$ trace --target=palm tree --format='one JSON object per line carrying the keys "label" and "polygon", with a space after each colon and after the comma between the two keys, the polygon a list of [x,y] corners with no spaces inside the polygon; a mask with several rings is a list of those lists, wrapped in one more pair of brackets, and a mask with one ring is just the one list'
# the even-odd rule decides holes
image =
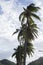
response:
{"label": "palm tree", "polygon": [[[31,41],[35,39],[35,36],[37,39],[38,31],[37,23],[36,25],[32,17],[36,18],[36,19],[40,20],[39,16],[37,14],[36,16],[36,11],[37,13],[40,8],[39,7],[35,7],[35,4],[31,3],[33,4],[29,4],[31,5],[27,6],[26,10],[24,7],[23,9],[25,10],[20,14],[19,19],[21,21],[21,25],[20,29],[16,29],[16,32],[12,33],[14,34],[18,32],[19,30],[18,38],[19,42],[21,40],[24,45],[24,65],[26,64],[26,58],[27,46],[27,42],[29,44]],[[17,62],[19,62],[18,60]]]}
{"label": "palm tree", "polygon": [[[34,39],[34,35],[36,38],[37,36],[36,37],[37,29],[34,29],[34,26],[32,29],[31,24],[32,26],[35,25],[35,26],[37,25],[33,23],[35,22],[33,21],[32,17],[36,18],[36,19],[40,20],[39,16],[35,14],[40,8],[39,7],[35,7],[35,4],[31,3],[33,4],[29,4],[31,5],[27,6],[26,10],[24,7],[23,9],[25,10],[20,14],[19,19],[21,22],[22,27],[24,23],[24,26],[25,24],[23,34],[23,38],[25,39],[25,43],[24,47],[25,45],[24,56],[24,65],[27,63],[25,63],[26,61],[26,53],[27,43],[29,39],[30,41]],[[26,20],[26,21],[25,22],[25,20]],[[25,34],[24,35],[24,33],[25,33]]]}
{"label": "palm tree", "polygon": [[[20,65],[20,63],[21,61],[21,65],[22,65],[23,65],[24,53],[24,45],[20,45],[22,46],[18,46],[17,49],[14,49],[15,51],[12,56],[12,57],[15,56],[17,61],[17,65]],[[26,53],[29,57],[33,55],[31,54],[34,53],[33,48],[34,50],[33,45],[32,43],[27,43],[27,48]],[[20,53],[21,51],[21,55]]]}

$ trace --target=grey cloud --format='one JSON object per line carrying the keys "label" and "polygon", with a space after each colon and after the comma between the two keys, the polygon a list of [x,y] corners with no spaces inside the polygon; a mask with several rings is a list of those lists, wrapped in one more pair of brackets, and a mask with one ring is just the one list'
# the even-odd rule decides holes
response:
{"label": "grey cloud", "polygon": [[11,57],[11,56],[14,51],[13,49],[16,47],[17,47],[17,43],[18,43],[14,38],[14,41],[12,41],[3,37],[0,37],[0,59],[5,59]]}
{"label": "grey cloud", "polygon": [[0,46],[3,47],[7,47],[11,49],[11,48],[15,47],[16,43],[18,43],[15,39],[12,41],[3,37],[0,37]]}
{"label": "grey cloud", "polygon": [[43,38],[42,40],[43,37],[40,38],[40,36],[38,40],[37,38],[35,42],[34,40],[34,44],[33,44],[37,51],[38,50],[43,50]]}
{"label": "grey cloud", "polygon": [[0,1],[5,1],[6,2],[11,0],[2,0]]}
{"label": "grey cloud", "polygon": [[4,51],[1,53],[0,54],[0,59],[8,59],[11,55],[12,57],[12,50],[10,51]]}
{"label": "grey cloud", "polygon": [[3,13],[3,11],[1,5],[0,6],[0,15],[4,14]]}
{"label": "grey cloud", "polygon": [[11,1],[9,0],[3,0],[6,1]]}

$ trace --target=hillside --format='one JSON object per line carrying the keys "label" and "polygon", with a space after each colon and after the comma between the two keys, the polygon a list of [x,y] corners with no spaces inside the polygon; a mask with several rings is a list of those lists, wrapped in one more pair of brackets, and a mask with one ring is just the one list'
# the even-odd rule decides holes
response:
{"label": "hillside", "polygon": [[15,65],[15,63],[10,61],[6,59],[2,59],[4,60],[0,60],[0,65]]}
{"label": "hillside", "polygon": [[40,58],[28,64],[29,65],[43,65],[43,57],[40,57]]}
{"label": "hillside", "polygon": [[[40,58],[28,64],[29,65],[43,65],[43,57],[40,57]],[[15,63],[10,61],[6,59],[2,59],[4,60],[0,60],[0,65],[15,65]]]}
{"label": "hillside", "polygon": [[0,65],[3,65],[1,62]]}

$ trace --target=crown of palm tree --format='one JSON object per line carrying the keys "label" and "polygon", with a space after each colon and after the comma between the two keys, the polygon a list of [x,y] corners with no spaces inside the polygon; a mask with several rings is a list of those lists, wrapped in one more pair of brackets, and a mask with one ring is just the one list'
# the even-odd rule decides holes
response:
{"label": "crown of palm tree", "polygon": [[37,10],[41,9],[39,7],[35,7],[35,4],[31,3],[33,4],[29,4],[31,5],[27,6],[26,10],[24,7],[23,9],[25,10],[20,14],[19,19],[21,22],[22,25],[28,17],[28,22],[26,20],[26,23],[29,23],[29,22],[34,23],[33,19],[31,18],[33,17],[39,20],[40,20],[40,17],[34,13],[39,11]]}

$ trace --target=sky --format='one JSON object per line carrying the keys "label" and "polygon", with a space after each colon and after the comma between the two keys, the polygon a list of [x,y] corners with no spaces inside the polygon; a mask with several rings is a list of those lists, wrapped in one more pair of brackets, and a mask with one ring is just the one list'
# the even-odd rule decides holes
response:
{"label": "sky", "polygon": [[[8,59],[12,61],[16,61],[15,59],[11,57],[14,51],[13,49],[16,48],[19,44],[18,40],[17,40],[17,34],[14,35],[13,37],[12,34],[13,34],[13,32],[18,28],[20,27],[19,15],[20,15],[20,13],[23,11],[23,7],[25,7],[31,3],[35,3],[36,4],[36,6],[39,6],[41,9],[40,10],[39,13],[37,13],[40,16],[41,19],[41,22],[38,21],[36,20],[35,20],[38,26],[40,28],[38,34],[39,34],[39,37],[36,39],[35,40],[33,44],[34,45],[35,50],[33,55],[33,57],[30,57],[29,60],[27,61],[28,64],[30,62],[37,59],[38,58],[42,56],[43,56],[43,52],[39,52],[39,50],[42,50],[43,51],[43,0],[25,0],[25,1],[24,0],[0,0],[0,59]],[[28,56],[27,59],[28,59]],[[29,62],[28,61],[29,61]]]}

